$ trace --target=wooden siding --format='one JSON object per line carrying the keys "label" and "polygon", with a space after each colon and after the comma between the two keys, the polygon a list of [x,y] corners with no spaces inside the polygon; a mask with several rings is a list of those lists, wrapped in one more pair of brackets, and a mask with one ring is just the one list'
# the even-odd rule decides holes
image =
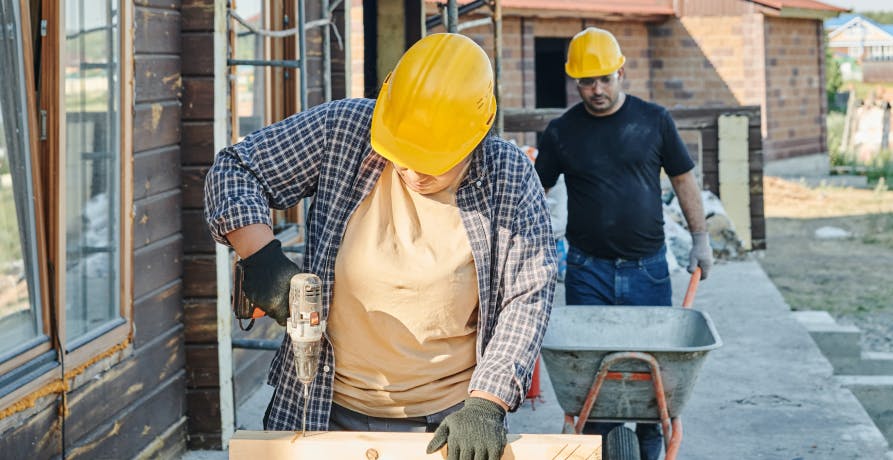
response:
{"label": "wooden siding", "polygon": [[[182,248],[180,148],[180,97],[182,90],[180,71],[180,2],[173,0],[134,0],[133,5],[133,128],[121,134],[133,138],[133,156],[122,161],[133,161],[132,181],[123,185],[132,190],[132,216],[133,256],[133,335],[130,350],[109,362],[110,366],[92,378],[71,380],[74,385],[68,395],[63,435],[42,412],[31,421],[44,428],[47,436],[62,436],[65,458],[128,458],[159,455],[176,456],[185,449],[186,427],[184,419],[186,378],[181,274]],[[29,446],[30,456],[34,456],[34,446]],[[53,406],[50,412],[59,413]]]}
{"label": "wooden siding", "polygon": [[[180,176],[182,196],[180,217],[184,225],[183,264],[183,307],[185,312],[186,376],[188,444],[190,449],[221,449],[221,428],[217,348],[216,275],[214,248],[202,215],[203,205],[202,195],[204,176],[213,161],[214,52],[213,47],[214,7],[212,0],[184,0],[182,6],[181,36],[183,51],[183,112],[181,129],[183,133]],[[227,95],[216,95],[223,98]]]}

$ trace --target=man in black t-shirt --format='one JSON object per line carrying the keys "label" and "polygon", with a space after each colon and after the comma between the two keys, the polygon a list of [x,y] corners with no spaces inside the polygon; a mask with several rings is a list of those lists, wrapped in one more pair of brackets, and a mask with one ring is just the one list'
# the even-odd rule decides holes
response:
{"label": "man in black t-shirt", "polygon": [[[660,172],[662,167],[669,176],[691,232],[693,243],[688,269],[691,273],[698,267],[702,269],[701,279],[705,279],[712,266],[712,257],[699,188],[692,170],[694,165],[667,109],[623,92],[625,59],[615,38],[609,31],[590,27],[576,35],[570,44],[565,71],[576,82],[582,101],[549,124],[541,139],[535,168],[545,189],[554,186],[559,175],[564,173],[568,194],[568,218],[566,237],[569,243],[565,284],[567,305],[671,305],[671,288],[664,241]],[[658,459],[661,451],[661,432],[656,424],[639,424],[637,431],[643,459]],[[588,423],[584,432],[603,435],[618,424]]]}

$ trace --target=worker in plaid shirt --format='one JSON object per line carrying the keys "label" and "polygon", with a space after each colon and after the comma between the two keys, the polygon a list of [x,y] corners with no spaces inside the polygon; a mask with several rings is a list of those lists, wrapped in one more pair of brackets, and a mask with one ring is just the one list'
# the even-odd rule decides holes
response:
{"label": "worker in plaid shirt", "polygon": [[[294,273],[311,272],[322,278],[323,313],[328,322],[317,377],[310,387],[307,430],[394,431],[435,431],[428,453],[448,445],[449,458],[500,459],[506,442],[505,414],[523,402],[549,316],[556,275],[554,247],[543,190],[531,164],[516,146],[489,134],[496,112],[493,72],[485,52],[471,40],[458,34],[434,34],[419,41],[405,54],[383,85],[377,100],[351,99],[322,104],[254,133],[219,153],[205,183],[206,217],[215,240],[233,247],[242,260],[245,293],[254,304],[283,325],[288,315],[288,281]],[[300,430],[304,403],[287,334],[273,361],[267,382],[276,389],[264,417],[265,430]],[[286,258],[271,229],[270,210],[292,207],[305,197],[312,197],[303,270]]]}

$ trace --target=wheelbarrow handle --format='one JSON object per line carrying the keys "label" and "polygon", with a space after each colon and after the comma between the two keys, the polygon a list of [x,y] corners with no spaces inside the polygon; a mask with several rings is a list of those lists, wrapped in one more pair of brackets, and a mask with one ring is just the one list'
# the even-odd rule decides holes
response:
{"label": "wheelbarrow handle", "polygon": [[702,269],[697,266],[692,275],[682,304],[683,308],[691,308],[693,304],[694,299],[699,283],[701,276]]}

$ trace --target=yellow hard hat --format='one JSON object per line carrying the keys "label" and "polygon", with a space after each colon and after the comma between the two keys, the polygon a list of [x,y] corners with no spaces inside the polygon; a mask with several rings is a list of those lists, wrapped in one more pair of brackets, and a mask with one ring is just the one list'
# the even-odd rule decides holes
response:
{"label": "yellow hard hat", "polygon": [[609,75],[616,71],[625,64],[625,58],[615,37],[608,31],[593,27],[589,27],[575,35],[569,44],[568,57],[565,66],[567,75],[573,78],[582,78]]}
{"label": "yellow hard hat", "polygon": [[374,110],[371,127],[371,145],[377,153],[398,165],[423,174],[434,175],[444,174],[463,160],[475,148],[488,132],[494,120],[496,109],[493,72],[488,56],[474,41],[460,34],[441,33],[427,36],[416,43],[403,55],[395,68],[382,85]]}

